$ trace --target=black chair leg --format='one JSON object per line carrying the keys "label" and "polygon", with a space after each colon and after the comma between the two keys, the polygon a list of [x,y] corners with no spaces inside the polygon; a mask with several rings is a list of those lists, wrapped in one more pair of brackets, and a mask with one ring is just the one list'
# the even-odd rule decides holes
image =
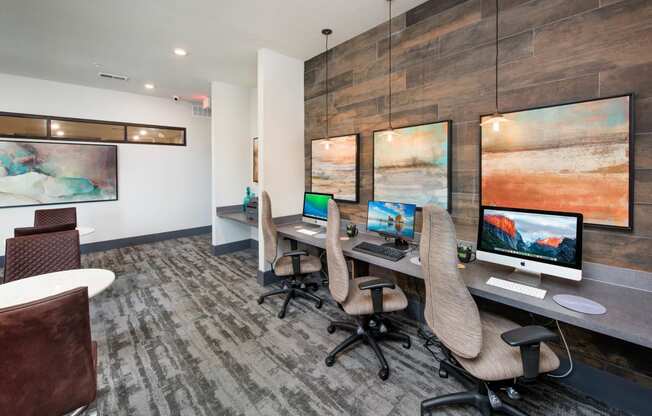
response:
{"label": "black chair leg", "polygon": [[322,299],[315,295],[311,293],[301,290],[296,290],[295,292],[295,296],[298,297],[314,301],[315,303],[315,307],[319,309],[322,305]]}
{"label": "black chair leg", "polygon": [[278,318],[283,319],[285,315],[290,301],[295,295],[295,289],[289,289],[288,291],[281,310],[278,314]]}
{"label": "black chair leg", "polygon": [[335,332],[336,329],[342,329],[351,332],[355,332],[358,330],[358,326],[354,324],[348,322],[338,321],[332,321],[327,329],[328,332],[331,333]]}
{"label": "black chair leg", "polygon": [[492,411],[488,397],[477,392],[460,392],[437,397],[426,400],[421,403],[421,415],[424,416],[429,414],[436,407],[452,405],[472,405],[478,409],[481,412],[482,416],[490,416]]}
{"label": "black chair leg", "polygon": [[325,360],[326,365],[330,367],[335,363],[336,355],[355,343],[362,340],[364,335],[356,332],[350,336],[332,350],[328,355]]}
{"label": "black chair leg", "polygon": [[407,349],[411,348],[411,339],[408,335],[398,332],[390,332],[382,334],[382,339],[388,340],[391,341],[395,341],[403,343],[403,347]]}
{"label": "black chair leg", "polygon": [[279,289],[273,290],[262,295],[258,298],[258,304],[262,304],[265,298],[276,295],[288,293],[291,289],[287,288],[283,288]]}
{"label": "black chair leg", "polygon": [[373,350],[379,361],[381,365],[381,369],[379,371],[378,375],[382,380],[386,380],[389,376],[389,369],[388,364],[375,338],[369,334],[365,334],[365,340],[370,346]]}
{"label": "black chair leg", "polygon": [[501,403],[495,410],[499,412],[501,412],[509,416],[528,416],[527,414],[513,407],[512,406],[501,401]]}

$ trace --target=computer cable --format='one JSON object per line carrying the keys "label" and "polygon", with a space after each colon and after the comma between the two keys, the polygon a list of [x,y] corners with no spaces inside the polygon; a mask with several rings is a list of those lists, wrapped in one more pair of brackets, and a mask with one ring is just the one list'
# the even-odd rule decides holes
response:
{"label": "computer cable", "polygon": [[558,375],[554,374],[546,374],[552,378],[565,378],[569,376],[572,372],[574,367],[572,358],[571,353],[563,332],[557,320],[555,320],[558,329],[564,345],[566,349],[568,357],[569,363],[569,367],[567,371],[563,374]]}

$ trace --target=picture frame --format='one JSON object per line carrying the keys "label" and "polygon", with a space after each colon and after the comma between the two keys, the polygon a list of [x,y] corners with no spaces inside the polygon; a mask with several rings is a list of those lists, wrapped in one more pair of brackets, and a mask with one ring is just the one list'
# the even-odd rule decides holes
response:
{"label": "picture frame", "polygon": [[347,135],[335,136],[327,138],[319,138],[311,140],[311,165],[310,186],[311,192],[332,193],[336,202],[353,203],[359,203],[360,173],[360,134],[356,133]]}
{"label": "picture frame", "polygon": [[259,141],[258,137],[252,138],[252,182],[257,184],[259,180]]}

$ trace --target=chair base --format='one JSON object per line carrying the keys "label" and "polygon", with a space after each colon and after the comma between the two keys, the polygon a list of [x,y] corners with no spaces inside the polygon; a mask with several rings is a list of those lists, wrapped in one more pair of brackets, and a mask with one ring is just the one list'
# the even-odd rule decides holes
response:
{"label": "chair base", "polygon": [[464,392],[449,394],[425,400],[421,404],[421,416],[430,415],[435,408],[453,405],[470,405],[476,408],[482,416],[490,416],[495,413],[499,413],[511,416],[527,416],[527,414],[502,401],[496,393],[491,390],[486,383],[471,379],[462,372],[458,367],[447,361],[440,361],[439,377],[446,378],[450,374],[463,383],[473,382],[477,388]]}
{"label": "chair base", "polygon": [[359,318],[357,323],[334,321],[328,326],[327,331],[332,334],[336,329],[340,329],[353,333],[329,353],[325,360],[326,365],[330,367],[335,363],[337,354],[360,341],[370,346],[380,363],[381,368],[378,373],[379,379],[386,380],[389,376],[389,366],[380,348],[379,343],[383,341],[393,341],[402,342],[404,348],[409,349],[411,346],[411,341],[409,336],[400,332],[393,330],[393,326],[384,321],[378,317],[365,318]]}
{"label": "chair base", "polygon": [[277,315],[281,320],[285,317],[289,303],[293,299],[300,298],[314,301],[317,309],[321,308],[323,303],[322,299],[308,291],[308,287],[314,290],[318,289],[317,283],[301,283],[293,280],[285,282],[283,288],[273,290],[262,295],[258,299],[258,304],[262,304],[267,297],[285,294],[285,299],[281,310]]}

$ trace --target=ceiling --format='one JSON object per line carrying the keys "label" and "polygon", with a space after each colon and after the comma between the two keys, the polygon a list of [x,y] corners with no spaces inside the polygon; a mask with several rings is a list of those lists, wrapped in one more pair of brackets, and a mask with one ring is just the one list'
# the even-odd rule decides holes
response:
{"label": "ceiling", "polygon": [[[269,48],[290,56],[305,60],[320,53],[325,46],[321,28],[328,27],[334,30],[330,43],[336,45],[387,20],[387,0],[60,0],[54,1],[32,0],[2,0],[0,15],[0,72],[104,88],[168,97],[178,95],[185,99],[198,98],[209,94],[209,81],[219,81],[251,86],[256,85],[256,51],[261,48]],[[397,15],[414,7],[425,0],[393,0],[393,14]],[[128,75],[130,79],[126,82],[98,78],[99,71]],[[186,57],[174,56],[173,48],[185,48],[189,52]],[[145,90],[144,83],[154,83],[155,90]]]}

